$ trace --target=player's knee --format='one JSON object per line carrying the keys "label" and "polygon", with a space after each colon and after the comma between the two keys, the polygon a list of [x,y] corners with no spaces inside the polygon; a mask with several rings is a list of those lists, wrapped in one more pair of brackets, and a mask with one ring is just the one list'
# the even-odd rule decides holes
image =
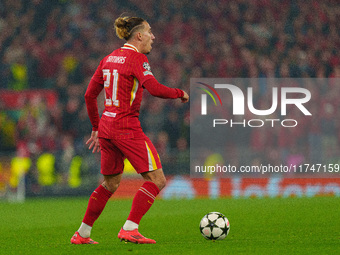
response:
{"label": "player's knee", "polygon": [[142,173],[142,175],[145,181],[149,181],[154,183],[158,188],[160,190],[161,190],[165,187],[166,183],[166,179],[162,170],[163,169],[159,169],[156,171]]}
{"label": "player's knee", "polygon": [[118,174],[116,175],[104,175],[104,180],[102,184],[102,186],[108,190],[113,193],[116,191],[119,186],[121,180],[122,174]]}
{"label": "player's knee", "polygon": [[160,191],[166,186],[166,179],[167,178],[163,177],[158,179],[157,180],[155,183],[157,187],[158,187]]}
{"label": "player's knee", "polygon": [[110,184],[109,187],[109,191],[113,193],[118,189],[119,185],[119,183],[113,183],[115,184]]}
{"label": "player's knee", "polygon": [[105,188],[112,193],[114,193],[118,188],[120,184],[121,183],[113,182],[104,181],[102,185],[103,185],[104,189]]}

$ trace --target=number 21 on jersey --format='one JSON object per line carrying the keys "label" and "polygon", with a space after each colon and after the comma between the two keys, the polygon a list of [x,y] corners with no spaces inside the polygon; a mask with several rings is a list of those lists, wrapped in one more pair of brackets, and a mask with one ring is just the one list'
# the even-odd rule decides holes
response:
{"label": "number 21 on jersey", "polygon": [[[110,69],[103,69],[104,90],[105,100],[105,106],[114,106],[119,107],[119,100],[117,99],[118,91],[118,79],[119,75],[116,69],[112,70],[112,73]],[[111,97],[109,96],[112,92],[112,96]]]}

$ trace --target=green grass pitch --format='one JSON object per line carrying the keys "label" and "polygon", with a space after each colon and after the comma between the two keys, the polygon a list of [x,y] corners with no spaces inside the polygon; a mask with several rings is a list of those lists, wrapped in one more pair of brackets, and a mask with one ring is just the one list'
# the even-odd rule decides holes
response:
{"label": "green grass pitch", "polygon": [[[80,225],[87,203],[87,198],[29,199],[24,204],[11,204],[0,201],[0,254],[150,254],[285,254],[340,254],[340,198],[328,197],[309,198],[218,199],[214,200],[203,199],[189,200],[156,200],[155,204],[145,216],[140,225],[140,232],[146,236],[157,240],[157,245],[142,245],[120,242],[117,235],[129,212],[132,200],[114,200],[109,202],[101,216],[95,224],[91,236],[100,245],[70,245],[70,238]],[[224,240],[215,242],[206,240],[201,236],[198,226],[201,218],[207,213],[213,211],[219,211],[225,214],[230,221],[231,229],[228,237]]]}

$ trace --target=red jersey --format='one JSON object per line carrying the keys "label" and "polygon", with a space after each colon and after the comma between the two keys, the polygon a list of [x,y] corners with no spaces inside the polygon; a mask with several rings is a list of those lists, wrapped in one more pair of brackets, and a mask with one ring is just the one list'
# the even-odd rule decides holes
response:
{"label": "red jersey", "polygon": [[[124,46],[114,51],[103,59],[100,63],[90,82],[85,95],[85,100],[89,117],[94,131],[98,130],[98,137],[110,139],[124,139],[143,136],[143,134],[139,119],[139,114],[143,90],[145,88],[154,96],[165,98],[181,98],[185,94],[182,90],[174,88],[170,88],[158,83],[151,71],[147,57],[143,54],[138,52],[137,48],[132,45],[126,43]],[[105,107],[101,119],[99,118],[97,102],[97,98],[103,87],[105,96]]]}

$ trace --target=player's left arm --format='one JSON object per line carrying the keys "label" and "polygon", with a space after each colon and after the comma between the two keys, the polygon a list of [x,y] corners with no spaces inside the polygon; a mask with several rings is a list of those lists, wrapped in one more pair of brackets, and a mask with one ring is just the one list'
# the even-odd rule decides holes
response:
{"label": "player's left arm", "polygon": [[98,111],[97,98],[99,94],[103,88],[103,85],[93,79],[92,78],[85,94],[85,99],[87,110],[92,126],[93,126],[91,136],[86,142],[87,146],[89,143],[89,147],[90,151],[93,148],[92,152],[95,153],[96,151],[100,153],[100,149],[98,135],[98,127],[100,118],[99,115]]}
{"label": "player's left arm", "polygon": [[103,60],[102,60],[96,70],[90,81],[87,89],[85,95],[85,101],[87,109],[88,114],[92,125],[93,127],[92,131],[97,131],[98,129],[99,121],[100,119],[98,111],[97,97],[103,89],[104,87],[104,82],[103,77],[102,66]]}
{"label": "player's left arm", "polygon": [[88,114],[92,125],[93,127],[92,131],[97,131],[98,129],[99,121],[100,119],[99,115],[98,110],[97,98],[103,88],[103,84],[102,84],[98,82],[93,79],[92,78],[85,94],[85,101],[87,109]]}
{"label": "player's left arm", "polygon": [[98,131],[92,131],[91,136],[87,141],[86,144],[89,144],[89,149],[91,150],[93,147],[92,153],[99,152],[100,152],[100,148],[98,135]]}
{"label": "player's left arm", "polygon": [[86,144],[89,144],[89,149],[91,150],[93,148],[92,152],[95,153],[96,151],[99,152],[100,150],[98,135],[98,128],[100,117],[99,118],[97,99],[98,95],[99,95],[103,88],[103,83],[101,71],[101,64],[100,64],[97,69],[95,73],[91,79],[85,94],[85,101],[87,109],[88,114],[92,125],[93,126],[91,136],[87,141]]}

